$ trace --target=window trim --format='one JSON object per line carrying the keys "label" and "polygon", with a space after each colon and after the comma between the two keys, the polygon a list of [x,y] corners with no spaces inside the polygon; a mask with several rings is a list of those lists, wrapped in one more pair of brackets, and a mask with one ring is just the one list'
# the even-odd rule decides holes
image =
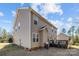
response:
{"label": "window trim", "polygon": [[40,34],[36,33],[31,34],[33,35],[32,40],[32,42],[39,42],[39,35]]}
{"label": "window trim", "polygon": [[33,39],[32,37],[34,43],[35,41],[35,33],[33,33]]}
{"label": "window trim", "polygon": [[34,24],[37,25],[39,23],[35,20],[34,19]]}
{"label": "window trim", "polygon": [[[39,17],[37,15],[33,14],[33,19],[32,17],[33,20],[33,22],[36,26],[38,23]],[[36,25],[35,23],[36,20]]]}
{"label": "window trim", "polygon": [[52,33],[54,31],[52,28]]}
{"label": "window trim", "polygon": [[15,27],[15,28],[16,33],[19,29],[20,31],[20,23],[19,21]]}

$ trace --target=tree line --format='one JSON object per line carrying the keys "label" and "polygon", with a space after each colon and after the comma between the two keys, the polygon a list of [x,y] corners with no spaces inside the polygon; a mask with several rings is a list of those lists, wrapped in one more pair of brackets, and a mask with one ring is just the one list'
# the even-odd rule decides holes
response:
{"label": "tree line", "polygon": [[10,42],[14,41],[12,39],[12,34],[10,34],[10,33],[5,30],[7,29],[0,28],[0,43],[2,43],[7,42],[5,43]]}
{"label": "tree line", "polygon": [[74,26],[71,26],[68,31],[64,28],[62,30],[63,33],[67,33],[68,37],[69,35],[70,44],[77,45],[79,45],[79,25],[78,27]]}

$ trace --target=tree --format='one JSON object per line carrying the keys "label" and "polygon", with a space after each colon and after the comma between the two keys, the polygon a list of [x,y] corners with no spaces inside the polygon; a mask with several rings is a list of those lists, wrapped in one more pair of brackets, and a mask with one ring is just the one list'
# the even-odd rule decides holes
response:
{"label": "tree", "polygon": [[9,33],[9,38],[8,42],[11,43],[13,43],[13,37],[11,33]]}
{"label": "tree", "polygon": [[1,27],[0,29],[0,40],[1,38],[1,33],[2,35]]}
{"label": "tree", "polygon": [[68,31],[69,36],[73,36],[75,32],[75,26],[72,26]]}
{"label": "tree", "polygon": [[75,30],[75,26],[72,26],[68,31],[68,33],[70,37],[71,44],[73,44],[74,38]]}
{"label": "tree", "polygon": [[75,32],[77,36],[78,35],[79,35],[79,25]]}
{"label": "tree", "polygon": [[3,28],[2,35],[2,41],[7,41],[9,39],[8,34],[8,32],[4,29]]}
{"label": "tree", "polygon": [[67,33],[68,33],[69,36],[71,36],[71,30],[69,29]]}
{"label": "tree", "polygon": [[66,33],[66,29],[64,27],[62,30],[62,33]]}
{"label": "tree", "polygon": [[78,44],[79,42],[79,25],[75,32],[75,39]]}

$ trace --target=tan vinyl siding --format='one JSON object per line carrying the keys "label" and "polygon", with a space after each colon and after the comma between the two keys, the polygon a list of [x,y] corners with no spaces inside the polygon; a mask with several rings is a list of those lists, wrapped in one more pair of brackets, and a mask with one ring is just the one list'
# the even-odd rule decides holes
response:
{"label": "tan vinyl siding", "polygon": [[[25,47],[25,48],[31,48],[31,41],[30,40],[31,40],[31,20],[30,20],[31,16],[30,15],[32,14],[28,11],[26,9],[18,9],[18,17],[17,17],[17,21],[16,22],[15,28],[17,26],[18,22],[20,22],[20,30],[18,30],[17,32],[16,31],[14,31],[14,36],[15,36],[14,42],[15,44],[20,45],[20,43],[21,43],[21,46]],[[21,41],[21,42],[20,42]]]}
{"label": "tan vinyl siding", "polygon": [[[37,15],[34,14],[31,12],[32,18],[31,19],[32,19],[32,27],[31,30],[32,30],[32,39],[31,39],[32,40],[31,43],[32,43],[32,48],[34,48],[34,47],[40,47],[40,43],[39,40],[40,40],[40,37],[39,37],[38,42],[33,42],[33,35],[34,33],[38,33],[39,34],[39,28],[38,25],[39,25],[38,23],[39,23],[39,19],[37,23],[37,25],[34,24],[34,21],[35,19],[33,19],[33,15],[34,15],[39,18]],[[41,36],[39,35],[39,36]]]}
{"label": "tan vinyl siding", "polygon": [[[37,43],[32,42],[32,46],[34,47],[42,45],[42,47],[47,40],[48,42],[48,38],[50,40],[56,39],[57,35],[58,34],[54,32],[57,31],[57,30],[58,29],[53,27],[43,20],[43,18],[39,17],[39,16],[32,12],[32,18],[33,16],[34,15],[38,17],[38,24],[36,25],[34,24],[34,20],[32,19],[32,33],[36,32],[39,33],[40,38],[39,36],[39,42]],[[40,29],[43,25],[44,27],[46,24],[47,30],[46,29],[42,31],[40,31]],[[53,28],[53,33],[52,31]]]}
{"label": "tan vinyl siding", "polygon": [[[58,34],[54,32],[57,31],[57,28],[50,23],[40,15],[32,9],[30,8],[26,9],[28,8],[22,8],[24,9],[20,8],[17,10],[17,12],[16,21],[14,27],[14,42],[15,44],[23,46],[23,47],[31,49],[31,48],[43,46],[46,41],[48,41],[48,39],[51,40],[56,39],[57,35]],[[33,33],[37,33],[39,38],[38,41],[39,42],[33,42]],[[36,26],[34,23],[33,14],[34,15],[38,17],[38,21]],[[20,24],[20,29],[17,31],[15,30],[17,25],[18,25],[19,22]],[[46,28],[42,30],[40,29],[43,25],[44,27],[46,24]],[[53,28],[53,33],[52,31]]]}
{"label": "tan vinyl siding", "polygon": [[[51,35],[53,37],[50,39],[55,39],[57,37],[57,33],[54,32],[57,31],[57,28],[55,28],[46,23],[47,22],[42,21],[42,19],[39,20],[41,26],[48,25],[46,26],[48,30],[48,34],[50,38]],[[52,31],[53,28],[53,33]]]}

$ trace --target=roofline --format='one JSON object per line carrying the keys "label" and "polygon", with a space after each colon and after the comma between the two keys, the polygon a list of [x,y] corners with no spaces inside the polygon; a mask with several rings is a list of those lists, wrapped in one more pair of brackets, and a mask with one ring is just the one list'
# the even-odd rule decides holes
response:
{"label": "roofline", "polygon": [[48,21],[42,16],[40,14],[30,7],[22,7],[17,9],[26,9],[33,12],[41,18],[43,18],[43,20],[51,26],[57,29],[57,27],[56,27]]}
{"label": "roofline", "polygon": [[58,34],[58,35],[62,34],[68,37],[70,37],[68,35],[64,33],[62,33]]}

